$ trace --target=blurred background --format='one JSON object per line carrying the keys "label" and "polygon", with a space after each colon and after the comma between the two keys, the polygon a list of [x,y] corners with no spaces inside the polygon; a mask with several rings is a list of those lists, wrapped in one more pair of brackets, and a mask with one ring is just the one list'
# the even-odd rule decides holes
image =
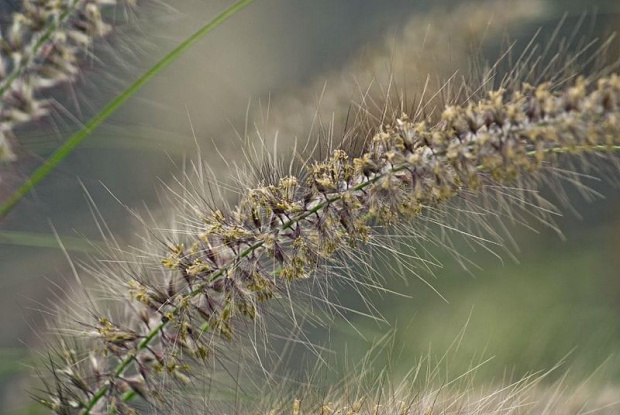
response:
{"label": "blurred background", "polygon": [[[349,106],[372,81],[375,89],[386,85],[391,73],[413,98],[428,76],[439,81],[471,69],[472,58],[482,53],[492,63],[513,40],[523,48],[540,27],[542,44],[563,20],[561,34],[603,38],[620,28],[620,10],[615,1],[572,0],[476,1],[363,0],[339,1],[258,0],[203,40],[149,84],[80,146],[60,167],[0,223],[0,412],[13,414],[38,413],[26,394],[31,361],[41,349],[40,323],[47,307],[60,301],[49,292],[72,281],[71,269],[53,234],[57,232],[73,260],[86,259],[90,248],[84,239],[101,239],[84,188],[121,242],[131,244],[137,231],[121,203],[141,211],[147,207],[163,217],[170,215],[158,211],[161,184],[182,173],[185,163],[195,157],[197,145],[206,163],[225,179],[229,173],[226,161],[242,160],[237,135],[256,139],[255,126],[270,148],[286,153],[296,138],[312,140],[329,128],[340,132]],[[491,360],[478,369],[477,382],[492,382],[511,372],[515,377],[552,367],[562,361],[578,379],[602,367],[607,383],[620,381],[620,191],[606,182],[587,182],[606,198],[587,203],[574,191],[573,203],[581,217],[569,213],[557,220],[566,238],[539,226],[536,232],[518,226],[510,230],[519,246],[516,262],[473,253],[467,255],[481,267],[471,276],[442,251],[433,252],[445,265],[428,279],[438,293],[418,279],[393,279],[389,289],[404,295],[370,295],[385,320],[384,324],[353,314],[329,327],[330,349],[362,356],[379,337],[392,330],[403,372],[428,351],[443,355],[458,337],[458,358],[451,361],[450,371],[459,375],[475,361]],[[233,2],[228,1],[177,0],[166,3],[140,1],[134,15],[119,18],[114,35],[95,45],[94,56],[84,67],[79,83],[52,91],[56,109],[51,118],[19,130],[20,158],[14,165],[1,167],[0,200],[4,199],[75,129],[174,46]],[[4,25],[19,2],[6,2],[0,9]],[[342,304],[355,308],[359,301],[343,293]],[[320,343],[327,330],[317,330],[314,341]]]}

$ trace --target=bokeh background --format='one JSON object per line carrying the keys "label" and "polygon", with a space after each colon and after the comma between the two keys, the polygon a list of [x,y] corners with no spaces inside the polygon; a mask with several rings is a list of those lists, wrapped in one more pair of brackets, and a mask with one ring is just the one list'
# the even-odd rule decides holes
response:
{"label": "bokeh background", "polygon": [[[472,56],[482,52],[492,61],[513,39],[523,47],[540,26],[547,37],[566,15],[562,33],[602,37],[620,28],[620,9],[614,1],[570,0],[528,0],[521,5],[488,1],[484,5],[466,1],[371,0],[341,1],[259,0],[211,34],[149,84],[88,139],[0,224],[0,412],[14,414],[37,413],[26,393],[32,359],[42,350],[40,323],[47,307],[60,301],[50,291],[71,283],[71,269],[53,234],[57,232],[74,261],[86,260],[90,248],[83,238],[100,239],[85,188],[119,240],[130,245],[137,231],[121,203],[139,210],[147,207],[165,218],[167,212],[158,212],[161,184],[182,173],[185,162],[195,157],[197,145],[205,161],[224,178],[230,173],[215,148],[229,161],[241,160],[236,135],[257,125],[270,146],[277,130],[279,151],[287,151],[295,137],[313,139],[318,129],[309,130],[317,110],[323,127],[333,120],[337,132],[348,104],[371,79],[385,80],[391,70],[413,71],[405,84],[414,90],[427,76],[444,80],[457,70],[466,71]],[[379,337],[391,330],[403,371],[430,350],[441,355],[459,338],[458,359],[451,359],[451,371],[462,374],[473,362],[494,358],[478,369],[477,382],[492,382],[508,372],[516,376],[550,368],[562,361],[578,379],[600,368],[607,383],[620,381],[620,191],[610,183],[591,181],[590,185],[606,197],[589,203],[574,194],[573,202],[581,217],[570,214],[557,219],[566,239],[549,229],[539,228],[537,233],[517,226],[511,231],[520,248],[516,253],[519,263],[471,253],[470,257],[481,267],[473,275],[466,273],[440,249],[435,253],[445,266],[428,279],[443,298],[418,279],[395,279],[389,288],[405,296],[377,294],[372,300],[387,323],[352,315],[329,328],[330,347],[338,353],[346,349],[349,356],[363,355]],[[1,201],[74,130],[167,51],[231,3],[227,1],[174,0],[166,3],[141,1],[135,15],[119,16],[115,34],[95,46],[95,58],[86,63],[80,82],[51,92],[57,109],[52,117],[20,131],[20,162],[2,168]],[[19,2],[6,2],[0,10],[4,25]],[[317,343],[326,332],[317,329]],[[578,26],[583,11],[590,15]],[[360,306],[352,296],[349,306]]]}

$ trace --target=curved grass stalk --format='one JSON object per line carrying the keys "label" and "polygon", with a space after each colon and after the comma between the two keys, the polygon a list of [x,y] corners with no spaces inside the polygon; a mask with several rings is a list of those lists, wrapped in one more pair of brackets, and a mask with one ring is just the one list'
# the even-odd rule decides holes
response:
{"label": "curved grass stalk", "polygon": [[155,76],[177,59],[188,49],[203,37],[238,12],[255,0],[240,0],[231,6],[187,39],[152,67],[128,88],[114,99],[94,117],[79,131],[71,137],[48,158],[43,165],[36,170],[21,187],[16,190],[0,207],[0,219],[6,216],[19,202],[25,196],[40,182],[52,172],[58,164],[64,160],[85,139],[104,121],[110,116],[123,104]]}

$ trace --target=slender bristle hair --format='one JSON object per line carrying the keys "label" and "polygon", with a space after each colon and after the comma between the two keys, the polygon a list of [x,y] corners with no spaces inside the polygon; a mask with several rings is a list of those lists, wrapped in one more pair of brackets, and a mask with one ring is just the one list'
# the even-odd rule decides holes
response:
{"label": "slender bristle hair", "polygon": [[[23,0],[20,11],[13,14],[11,23],[0,31],[0,162],[16,160],[14,148],[11,144],[14,140],[14,129],[19,126],[31,122],[47,115],[49,111],[49,100],[42,95],[50,89],[59,85],[73,82],[79,74],[80,60],[87,53],[96,39],[107,35],[111,30],[110,24],[106,22],[102,14],[105,8],[116,5],[118,0]],[[121,0],[129,5],[135,0]]]}
{"label": "slender bristle hair", "polygon": [[[478,83],[447,82],[433,97],[423,97],[418,105],[394,104],[389,94],[378,117],[374,108],[361,107],[356,123],[342,138],[329,141],[327,155],[311,146],[291,159],[288,170],[278,161],[264,166],[265,160],[250,160],[254,185],[218,186],[219,176],[210,181],[201,165],[172,191],[173,227],[153,226],[146,220],[145,248],[124,254],[111,237],[111,251],[99,261],[84,267],[99,284],[85,299],[64,304],[55,328],[62,338],[51,358],[50,376],[44,376],[45,392],[37,399],[58,414],[132,413],[131,399],[140,397],[149,411],[171,412],[183,389],[197,384],[203,367],[240,359],[244,338],[251,337],[249,352],[259,356],[256,337],[269,335],[265,316],[277,308],[277,318],[297,324],[297,303],[305,294],[339,314],[338,301],[332,301],[331,288],[341,283],[358,290],[380,287],[380,282],[360,270],[372,267],[373,253],[380,249],[403,254],[391,267],[418,275],[413,267],[432,268],[433,256],[424,257],[430,243],[441,245],[466,267],[466,257],[449,241],[449,233],[463,236],[472,244],[490,250],[511,241],[488,221],[527,223],[532,218],[551,225],[556,208],[537,192],[542,185],[551,184],[562,201],[561,182],[576,183],[583,191],[576,168],[564,166],[564,160],[613,161],[620,148],[620,80],[613,65],[592,71],[568,59],[558,71],[533,74],[531,61],[536,53],[527,50],[504,77],[497,73],[499,65],[484,73]],[[299,402],[292,404],[293,414],[312,413],[427,413],[428,405],[402,407],[400,391],[387,406],[371,401],[359,403],[336,402],[308,413]],[[430,111],[425,102],[445,93],[441,111]],[[507,404],[502,392],[472,403]],[[240,195],[230,204],[217,196],[233,187]],[[471,411],[453,413],[505,413],[497,404],[495,412]]]}

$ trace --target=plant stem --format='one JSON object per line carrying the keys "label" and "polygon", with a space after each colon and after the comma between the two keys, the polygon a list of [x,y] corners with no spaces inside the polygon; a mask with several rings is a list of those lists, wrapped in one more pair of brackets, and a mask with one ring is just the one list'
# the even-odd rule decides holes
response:
{"label": "plant stem", "polygon": [[59,244],[57,239],[52,235],[39,233],[12,231],[4,231],[0,230],[0,245],[25,246],[23,247],[42,248],[59,249],[63,247],[70,251],[88,253],[93,253],[100,249],[104,249],[105,245],[102,241],[93,241],[87,242],[83,238],[61,236],[62,244]]}

